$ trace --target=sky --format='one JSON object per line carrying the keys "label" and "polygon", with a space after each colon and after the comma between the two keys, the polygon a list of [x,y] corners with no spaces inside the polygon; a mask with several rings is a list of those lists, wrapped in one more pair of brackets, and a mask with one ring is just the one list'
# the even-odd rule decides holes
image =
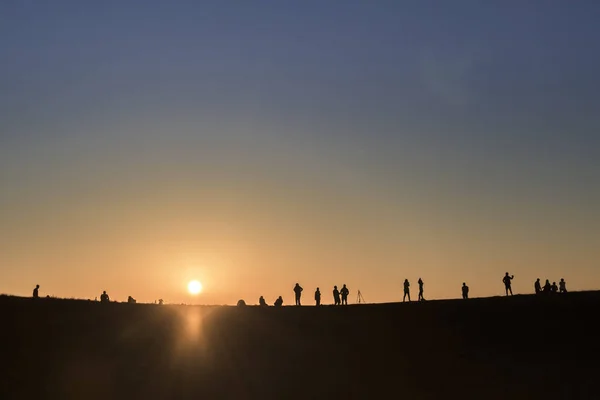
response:
{"label": "sky", "polygon": [[[312,304],[314,288],[321,287],[324,303],[331,303],[332,286],[348,284],[352,304],[359,289],[367,302],[401,301],[403,279],[410,280],[415,298],[418,277],[424,279],[426,299],[458,298],[462,281],[470,285],[472,297],[503,295],[502,277],[507,271],[514,275],[514,293],[531,293],[535,279],[566,280],[569,291],[600,288],[600,94],[600,2],[591,1],[386,1],[263,1],[79,1],[5,0],[0,5],[0,293],[29,296],[37,283],[42,296],[94,299],[105,289],[113,300],[123,301],[130,295],[140,302],[211,304],[257,303],[262,294],[270,304],[280,295],[290,305],[296,281],[304,287],[304,304]],[[195,297],[186,292],[188,281],[201,280],[204,292]]]}

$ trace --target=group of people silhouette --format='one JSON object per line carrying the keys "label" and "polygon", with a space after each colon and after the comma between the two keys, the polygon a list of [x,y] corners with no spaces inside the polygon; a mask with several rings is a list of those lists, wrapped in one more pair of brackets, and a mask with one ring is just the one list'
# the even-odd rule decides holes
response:
{"label": "group of people silhouette", "polygon": [[561,278],[558,285],[554,281],[551,285],[547,278],[543,287],[542,287],[540,282],[540,278],[538,278],[534,284],[534,289],[536,294],[541,294],[556,293],[558,292],[563,293],[567,293],[565,278]]}
{"label": "group of people silhouette", "polygon": [[[408,298],[409,303],[411,301],[410,294],[410,282],[406,278],[403,284],[404,290],[403,303]],[[418,301],[425,301],[424,294],[424,281],[420,277],[417,283],[418,283],[419,290],[418,295]],[[462,287],[462,298],[468,300],[469,288],[464,281]]]}
{"label": "group of people silhouette", "polygon": [[[406,279],[405,279],[403,284],[404,290],[403,302],[405,302],[408,297],[408,299],[409,303],[411,301],[410,294],[410,282]],[[419,277],[418,284],[419,288],[418,297],[418,301],[425,301],[424,294],[424,282],[421,277],[420,279]]]}
{"label": "group of people silhouette", "polygon": [[[540,278],[537,278],[534,284],[534,291],[536,295],[542,294],[557,293],[567,293],[566,283],[564,279],[565,278],[561,278],[558,285],[554,281],[551,285],[549,280],[547,278],[543,288],[541,285]],[[514,279],[514,275],[510,275],[507,271],[502,281],[503,281],[505,287],[506,296],[513,295],[512,288],[512,280]]]}
{"label": "group of people silhouette", "polygon": [[[345,283],[340,290],[336,284],[334,287],[332,293],[333,295],[334,305],[348,305],[348,297],[350,292]],[[303,289],[297,282],[293,289],[295,296],[295,306],[301,306],[301,298]],[[411,301],[410,296],[410,282],[405,278],[404,285],[404,292],[403,303],[408,298],[409,303]],[[424,281],[419,277],[418,284],[419,286],[418,301],[425,301],[424,294]],[[318,286],[314,294],[315,306],[321,306],[321,292]],[[283,306],[283,301],[282,296],[279,296],[273,305],[278,306]],[[463,282],[463,298],[468,298],[468,287]],[[263,296],[260,296],[259,301],[259,306],[268,306]]]}
{"label": "group of people silhouette", "polygon": [[[334,286],[333,292],[334,304],[335,305],[348,305],[348,300],[349,290],[346,286],[346,284],[343,284],[342,289],[338,290],[337,286]],[[318,287],[317,290],[318,292]]]}
{"label": "group of people silhouette", "polygon": [[[100,302],[103,303],[108,303],[110,302],[110,298],[105,290],[103,292],[100,297]],[[32,297],[35,299],[39,298],[39,292],[40,286],[38,283],[33,290]],[[136,303],[136,300],[130,296],[128,298],[128,303]]]}
{"label": "group of people silhouette", "polygon": [[[558,284],[554,281],[551,285],[547,278],[543,287],[538,277],[534,284],[534,290],[536,295],[542,294],[561,293],[567,293],[565,278],[561,278]],[[348,296],[350,291],[344,283],[339,291],[337,284],[333,289],[333,295],[334,305],[348,305]],[[512,281],[515,277],[506,272],[502,280],[505,288],[506,296],[513,296],[512,285]],[[301,300],[303,289],[297,282],[293,289],[295,296],[295,306],[301,306]],[[410,294],[410,283],[408,279],[405,279],[403,284],[404,290],[403,303],[408,298],[409,303],[411,301]],[[418,284],[419,288],[418,297],[418,301],[425,301],[424,294],[424,281],[419,277]],[[319,287],[317,287],[314,296],[315,306],[321,306],[321,293]],[[469,288],[464,281],[462,287],[462,299],[469,299]],[[100,303],[110,303],[110,298],[105,290],[100,297]],[[40,286],[38,283],[33,290],[33,298],[38,299]],[[279,307],[283,306],[283,299],[280,295],[274,303],[274,306]],[[259,306],[269,306],[262,295],[259,299]],[[136,300],[129,295],[127,303],[135,304]],[[162,298],[158,304],[163,303]]]}
{"label": "group of people silhouette", "polygon": [[[333,287],[333,292],[334,305],[348,305],[348,296],[350,292],[346,285],[347,284],[343,284],[341,290],[339,290],[337,285]],[[293,289],[295,297],[295,306],[301,306],[301,301],[303,289],[297,282]],[[321,299],[322,295],[319,287],[317,287],[314,294],[314,299],[316,307],[321,305]],[[274,306],[279,307],[283,305],[283,299],[280,295],[274,303]],[[263,296],[260,296],[259,301],[259,306],[269,306]]]}

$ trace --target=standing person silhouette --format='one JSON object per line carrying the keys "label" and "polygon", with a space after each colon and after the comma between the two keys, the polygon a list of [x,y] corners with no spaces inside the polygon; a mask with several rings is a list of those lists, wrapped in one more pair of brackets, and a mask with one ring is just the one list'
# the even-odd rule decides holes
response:
{"label": "standing person silhouette", "polygon": [[39,284],[37,285],[36,286],[33,291],[33,298],[39,298],[39,290],[40,286]]}
{"label": "standing person silhouette", "polygon": [[407,296],[408,296],[408,300],[409,302],[411,301],[410,296],[410,288],[409,290],[410,284],[408,280],[409,279],[405,279],[404,284],[404,291],[403,302],[405,301]]}
{"label": "standing person silhouette", "polygon": [[321,293],[319,288],[317,287],[316,291],[315,292],[315,298],[316,306],[320,306],[321,302]]}
{"label": "standing person silhouette", "polygon": [[469,287],[467,286],[465,282],[463,282],[462,287],[462,298],[464,299],[468,299],[469,291]]}
{"label": "standing person silhouette", "polygon": [[338,286],[334,286],[333,293],[334,301],[334,305],[340,305],[341,303],[340,297],[340,293],[337,287]]}
{"label": "standing person silhouette", "polygon": [[511,276],[510,277],[508,272],[507,271],[503,279],[504,280],[502,280],[505,286],[506,295],[508,296],[510,291],[510,295],[512,296],[513,294],[511,285],[512,283],[512,279],[514,279],[514,275]]}
{"label": "standing person silhouette", "polygon": [[424,283],[422,279],[420,277],[418,281],[419,289],[418,299],[419,301],[423,301],[425,300],[423,294],[424,290],[423,285],[424,287]]}
{"label": "standing person silhouette", "polygon": [[341,296],[341,303],[342,305],[346,305],[348,304],[348,300],[349,291],[345,284],[343,284],[343,286],[340,292]]}
{"label": "standing person silhouette", "polygon": [[561,278],[559,282],[559,292],[562,293],[567,293],[566,284],[566,283],[564,279],[565,278]]}
{"label": "standing person silhouette", "polygon": [[301,294],[303,290],[303,289],[297,282],[296,284],[293,290],[294,290],[295,294],[295,302],[297,306],[300,306],[301,304]]}
{"label": "standing person silhouette", "polygon": [[536,294],[540,294],[542,291],[541,285],[540,278],[537,278],[537,279],[534,284],[535,295]]}
{"label": "standing person silhouette", "polygon": [[543,287],[543,293],[547,293],[545,294],[551,293],[552,289],[552,285],[550,283],[548,279],[546,279],[546,281]]}

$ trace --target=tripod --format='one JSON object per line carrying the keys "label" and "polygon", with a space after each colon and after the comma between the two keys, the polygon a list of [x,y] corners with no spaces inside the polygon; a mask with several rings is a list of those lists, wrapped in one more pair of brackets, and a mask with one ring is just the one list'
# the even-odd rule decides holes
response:
{"label": "tripod", "polygon": [[360,290],[358,290],[357,295],[357,303],[360,304],[364,304],[365,302],[364,298],[361,293]]}

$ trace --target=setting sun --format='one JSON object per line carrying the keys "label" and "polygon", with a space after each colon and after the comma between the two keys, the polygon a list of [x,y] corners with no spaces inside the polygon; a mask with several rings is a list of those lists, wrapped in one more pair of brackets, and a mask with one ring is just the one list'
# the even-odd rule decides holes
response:
{"label": "setting sun", "polygon": [[202,285],[199,281],[195,280],[188,282],[188,290],[191,294],[195,295],[201,292],[202,290]]}

